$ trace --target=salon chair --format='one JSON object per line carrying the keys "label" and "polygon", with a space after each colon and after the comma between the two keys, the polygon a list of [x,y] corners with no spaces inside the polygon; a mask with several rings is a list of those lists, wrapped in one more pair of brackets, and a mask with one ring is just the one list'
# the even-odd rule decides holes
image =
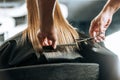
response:
{"label": "salon chair", "polygon": [[53,64],[47,64],[37,65],[27,66],[21,67],[17,67],[5,69],[0,69],[0,80],[96,80],[98,79],[99,71],[99,65],[94,63],[53,63],[55,64],[51,63]]}

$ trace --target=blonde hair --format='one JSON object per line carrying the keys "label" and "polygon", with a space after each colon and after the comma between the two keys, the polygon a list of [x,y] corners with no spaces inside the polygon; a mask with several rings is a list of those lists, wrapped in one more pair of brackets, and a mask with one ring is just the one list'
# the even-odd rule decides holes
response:
{"label": "blonde hair", "polygon": [[[28,38],[31,42],[33,47],[36,52],[40,52],[42,51],[42,47],[39,42],[37,35],[37,33],[40,28],[40,21],[39,17],[40,17],[38,9],[38,6],[36,0],[27,0],[28,17],[28,28],[24,31],[23,36],[24,41],[27,36]],[[60,7],[58,1],[56,3],[54,14],[54,24],[57,30],[58,35],[57,33],[57,35],[61,37],[59,38],[58,36],[58,40],[57,43],[60,44],[65,44],[72,43],[76,40],[75,39],[79,38],[79,36],[77,32],[68,22],[63,16],[61,12]]]}

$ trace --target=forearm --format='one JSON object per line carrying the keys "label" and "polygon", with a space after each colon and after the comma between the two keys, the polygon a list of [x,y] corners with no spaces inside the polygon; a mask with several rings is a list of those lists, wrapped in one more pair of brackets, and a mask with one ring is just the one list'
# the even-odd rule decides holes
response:
{"label": "forearm", "polygon": [[53,19],[54,15],[53,17],[54,13],[54,9],[56,1],[57,0],[38,0],[38,5],[39,9],[40,19],[42,25],[45,26],[53,24]]}
{"label": "forearm", "polygon": [[120,7],[120,0],[108,0],[102,11],[102,12],[106,12],[110,14],[111,15],[113,15]]}

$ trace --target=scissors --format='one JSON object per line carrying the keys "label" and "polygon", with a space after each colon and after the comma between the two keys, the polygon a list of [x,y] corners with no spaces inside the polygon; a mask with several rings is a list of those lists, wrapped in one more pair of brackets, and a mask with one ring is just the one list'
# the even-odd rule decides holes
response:
{"label": "scissors", "polygon": [[[86,42],[87,41],[95,39],[93,38],[95,37],[91,37],[89,38],[85,38],[79,39],[75,39],[75,42],[74,43],[66,44],[61,44],[57,45],[57,47],[68,46],[77,46],[78,49],[79,47],[79,45],[78,44],[82,42]],[[43,49],[45,52],[56,51],[52,46],[43,46]]]}

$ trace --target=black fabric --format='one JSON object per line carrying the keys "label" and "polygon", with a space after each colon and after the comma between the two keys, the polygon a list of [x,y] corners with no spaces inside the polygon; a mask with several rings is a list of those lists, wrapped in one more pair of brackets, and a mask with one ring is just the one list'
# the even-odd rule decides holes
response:
{"label": "black fabric", "polygon": [[14,37],[6,41],[0,48],[0,68],[6,68],[18,66],[29,65],[36,64],[37,58],[35,54],[34,54],[35,52],[32,47],[31,43],[27,40],[26,41],[23,46],[22,44],[21,46],[19,45],[21,41],[20,42],[22,34],[23,33],[20,33],[18,34]]}
{"label": "black fabric", "polygon": [[[21,41],[22,33],[19,33],[19,34],[5,42],[0,48],[0,68],[3,69],[14,67],[26,66],[42,64],[57,63],[63,63],[70,62],[70,63],[74,62],[79,63],[77,62],[86,63],[94,63],[99,64],[100,68],[99,79],[102,80],[115,80],[115,76],[117,75],[117,67],[118,59],[116,55],[107,49],[103,47],[102,47],[98,44],[94,44],[90,41],[85,42],[81,43],[79,43],[80,50],[78,56],[79,57],[69,58],[55,58],[55,57],[51,59],[50,58],[48,59],[43,53],[40,57],[39,59],[36,54],[36,53],[33,48],[32,45],[29,40],[26,39],[26,41],[23,45],[19,45]],[[81,34],[79,35],[83,38],[86,38],[87,36]],[[81,56],[82,54],[82,58]]]}
{"label": "black fabric", "polygon": [[0,70],[0,80],[97,80],[98,76],[99,68],[98,64],[94,64],[82,63],[57,63],[55,64],[48,64],[40,65],[28,66],[22,67],[12,68],[4,69]]}
{"label": "black fabric", "polygon": [[[78,51],[72,52],[68,54],[66,53],[63,54],[65,55],[61,55],[58,57],[55,56],[51,58],[52,57],[47,56],[47,53],[47,52],[40,55],[40,57],[37,56],[38,53],[35,52],[32,46],[32,45],[28,39],[25,40],[27,41],[23,42],[25,43],[21,45],[21,43],[22,33],[20,33],[18,34],[5,42],[0,48],[0,68],[18,67],[20,66],[35,65],[39,64],[54,63],[70,62],[80,62],[81,59],[82,61],[81,56]],[[59,53],[55,52],[56,54],[53,55],[59,55],[57,54]],[[52,56],[52,53],[48,53],[49,54],[51,54]]]}
{"label": "black fabric", "polygon": [[89,63],[87,62],[92,63],[98,63],[99,65],[99,72],[100,70],[99,80],[118,80],[118,67],[119,61],[117,55],[116,55],[112,52],[104,47],[102,47],[99,45],[97,44],[93,46],[95,47],[92,47],[90,43],[87,44],[83,42],[82,44],[81,42],[81,45],[83,49],[81,50],[81,54],[84,58],[85,59],[84,62]]}

